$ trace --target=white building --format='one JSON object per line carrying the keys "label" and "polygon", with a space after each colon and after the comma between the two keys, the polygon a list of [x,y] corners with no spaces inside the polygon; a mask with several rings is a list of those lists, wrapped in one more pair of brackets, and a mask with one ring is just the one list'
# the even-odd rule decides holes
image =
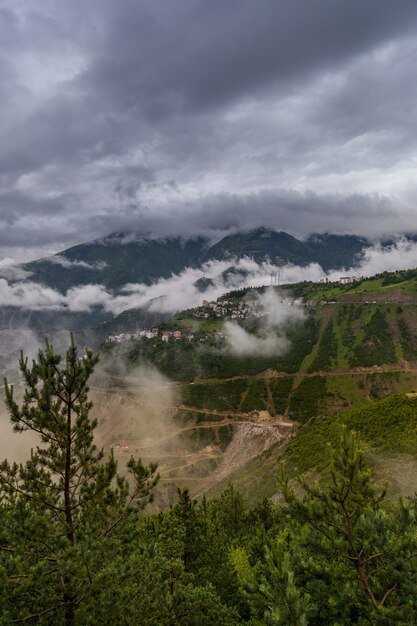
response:
{"label": "white building", "polygon": [[349,276],[347,277],[340,277],[339,282],[341,285],[350,284],[355,282],[359,279],[357,277],[353,276]]}

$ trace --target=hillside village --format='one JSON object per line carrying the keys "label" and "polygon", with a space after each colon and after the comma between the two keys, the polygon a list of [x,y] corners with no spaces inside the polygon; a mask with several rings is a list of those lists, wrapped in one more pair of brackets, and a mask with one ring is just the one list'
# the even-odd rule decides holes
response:
{"label": "hillside village", "polygon": [[[215,301],[211,301],[203,300],[201,306],[190,309],[186,311],[187,317],[191,319],[213,321],[224,321],[229,320],[242,321],[247,319],[260,317],[265,314],[263,308],[257,300],[233,298],[226,299],[222,297]],[[107,343],[122,343],[126,341],[143,339],[150,340],[160,339],[164,343],[179,341],[185,339],[191,342],[197,339],[194,334],[176,329],[171,331],[154,327],[149,329],[138,330],[132,333],[123,333],[116,335],[110,335],[107,339]],[[225,337],[222,332],[214,333],[219,340]],[[286,304],[293,304],[294,300],[287,298],[282,301]],[[199,336],[198,341],[204,341],[206,337]]]}
{"label": "hillside village", "polygon": [[[203,300],[201,306],[190,309],[186,312],[189,318],[199,320],[244,320],[250,317],[259,317],[262,313],[262,309],[258,303],[236,299],[228,299],[220,298],[216,301],[211,301]],[[177,329],[172,331],[160,329],[156,327],[149,329],[138,330],[133,333],[123,333],[116,335],[112,335],[107,338],[107,343],[121,343],[126,341],[143,339],[152,340],[159,339],[165,343],[186,339],[191,342],[195,340],[194,334],[185,332]],[[216,334],[220,336],[224,337],[221,332]],[[205,338],[200,337],[199,341]]]}
{"label": "hillside village", "polygon": [[[213,321],[222,321],[230,320],[241,321],[251,318],[261,317],[265,312],[258,300],[249,298],[233,297],[229,295],[223,296],[214,301],[202,300],[202,305],[185,311],[190,319]],[[185,339],[191,342],[196,339],[193,333],[187,333],[178,329],[172,330],[163,330],[157,327],[146,329],[137,330],[132,333],[122,333],[115,335],[110,335],[105,343],[116,344],[134,340],[152,340],[159,339],[165,343],[178,341]],[[309,307],[315,307],[318,303],[322,305],[334,303],[330,301],[317,301],[310,299],[306,301],[297,300],[297,304]],[[350,284],[360,280],[355,277],[343,277],[339,279],[340,284]],[[295,304],[294,298],[283,298],[283,304],[290,305]],[[217,338],[223,339],[224,335],[220,333],[216,333]],[[205,337],[199,337],[197,341],[204,341]]]}
{"label": "hillside village", "polygon": [[[162,331],[157,328],[153,328],[133,332],[135,333],[121,333],[117,335],[111,335],[107,338],[106,343],[122,343],[126,341],[145,339],[151,340],[159,338],[165,343],[172,341],[180,341],[184,336],[181,330],[169,331],[166,330]],[[195,338],[192,334],[187,336],[188,340],[191,341]]]}
{"label": "hillside village", "polygon": [[[187,311],[190,318],[205,320],[239,319],[241,320],[245,319],[250,315],[256,316],[260,314],[260,311],[256,310],[245,302],[236,300],[224,300],[220,299],[212,302],[203,299],[201,307],[196,307]],[[110,335],[107,339],[106,343],[121,343],[133,340],[152,340],[159,339],[165,343],[179,341],[186,338],[189,342],[195,341],[195,337],[193,333],[187,333],[177,329],[172,331],[159,329],[157,326],[150,329],[137,330],[133,333],[121,333],[117,335]],[[200,337],[199,341],[205,338]],[[218,333],[219,337],[223,333]]]}

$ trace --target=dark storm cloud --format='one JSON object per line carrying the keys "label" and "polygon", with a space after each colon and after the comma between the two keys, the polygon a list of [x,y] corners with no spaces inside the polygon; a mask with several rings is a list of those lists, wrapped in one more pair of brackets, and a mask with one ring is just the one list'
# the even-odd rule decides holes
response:
{"label": "dark storm cloud", "polygon": [[0,205],[2,209],[0,217],[0,220],[8,224],[15,224],[24,216],[32,216],[34,212],[39,217],[55,215],[61,213],[65,210],[61,199],[47,199],[37,200],[19,191],[0,192]]}
{"label": "dark storm cloud", "polygon": [[294,80],[320,68],[329,67],[371,48],[399,31],[413,30],[417,15],[417,7],[413,1],[403,0],[395,3],[382,0],[371,0],[365,3],[360,0],[341,1],[321,0],[310,2],[295,0],[283,0],[279,2],[243,0],[186,2],[165,3],[157,0],[150,4],[122,2],[104,37],[103,55],[92,64],[81,80],[118,100],[126,107],[156,104],[155,116],[170,112],[173,105],[184,105],[186,109],[201,109],[235,98],[239,98],[267,85]]}
{"label": "dark storm cloud", "polygon": [[0,10],[0,227],[0,248],[30,245],[55,247],[104,235],[113,230],[135,229],[156,235],[205,233],[209,236],[262,224],[300,234],[325,230],[375,234],[412,226],[417,192],[412,175],[416,146],[416,53],[417,3],[413,0],[256,0],[151,0],[123,0],[57,1],[3,0]]}
{"label": "dark storm cloud", "polygon": [[346,194],[325,194],[319,195],[311,191],[302,193],[289,190],[266,190],[246,195],[228,194],[217,194],[187,205],[172,203],[169,212],[151,211],[132,206],[113,216],[106,214],[87,217],[80,222],[80,227],[86,232],[93,232],[103,234],[114,231],[136,231],[138,235],[167,237],[172,235],[190,237],[203,236],[214,241],[229,234],[241,230],[249,230],[263,225],[270,228],[289,231],[301,237],[314,232],[354,233],[361,232],[365,234],[371,239],[377,239],[389,233],[394,234],[413,229],[414,213],[401,214],[402,224],[399,223],[399,215],[388,198],[374,195]]}

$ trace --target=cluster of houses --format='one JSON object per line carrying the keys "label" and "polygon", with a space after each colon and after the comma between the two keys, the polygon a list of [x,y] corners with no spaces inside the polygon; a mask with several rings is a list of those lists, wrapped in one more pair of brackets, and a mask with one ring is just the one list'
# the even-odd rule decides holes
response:
{"label": "cluster of houses", "polygon": [[246,319],[249,315],[253,316],[257,316],[260,312],[256,310],[255,306],[249,302],[243,301],[236,302],[228,300],[220,300],[212,302],[203,299],[202,306],[192,310],[191,316],[204,319],[222,319],[226,318],[235,319]]}
{"label": "cluster of houses", "polygon": [[[221,320],[225,319],[238,320],[244,320],[250,317],[259,317],[266,314],[262,306],[258,301],[242,300],[234,300],[220,299],[216,301],[212,301],[202,300],[202,306],[187,311],[188,315],[195,318],[211,320]],[[199,342],[205,342],[209,336],[203,336],[199,332],[197,339],[193,334],[185,333],[179,330],[170,331],[166,330],[161,330],[155,327],[150,329],[142,330],[131,333],[123,333],[116,335],[111,335],[105,340],[109,343],[121,343],[132,340],[147,339],[153,340],[158,338],[167,343],[171,341],[179,341],[184,338],[191,342],[195,339]],[[221,342],[225,340],[225,335],[220,332],[216,332],[210,335],[216,340]],[[286,299],[282,302],[292,305],[296,303],[291,299]]]}
{"label": "cluster of houses", "polygon": [[[167,343],[170,341],[180,341],[183,337],[183,332],[178,330],[172,331],[165,330],[161,331],[157,328],[153,328],[129,333],[122,333],[118,335],[112,335],[107,338],[107,342],[112,343],[120,343],[131,340],[137,340],[142,338],[153,339],[160,337],[163,342]],[[190,334],[186,338],[190,341],[194,340],[194,335]]]}

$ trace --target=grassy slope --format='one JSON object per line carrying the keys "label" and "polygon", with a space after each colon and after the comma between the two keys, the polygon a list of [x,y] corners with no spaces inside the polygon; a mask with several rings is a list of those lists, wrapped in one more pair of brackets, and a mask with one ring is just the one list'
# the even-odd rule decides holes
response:
{"label": "grassy slope", "polygon": [[296,466],[314,476],[323,468],[327,442],[335,443],[342,424],[360,431],[369,448],[368,456],[380,478],[389,482],[392,493],[413,493],[417,485],[417,401],[397,394],[417,387],[417,373],[405,367],[404,361],[416,361],[417,308],[415,304],[343,302],[345,295],[358,297],[384,293],[386,297],[395,289],[415,298],[417,287],[415,275],[392,283],[392,274],[365,281],[358,285],[349,286],[329,285],[310,285],[298,286],[299,295],[318,300],[337,301],[335,305],[318,305],[315,314],[321,325],[319,340],[300,366],[301,378],[296,376],[293,389],[284,400],[289,416],[301,422],[301,427],[292,441],[287,445],[277,444],[230,477],[253,501],[265,495],[270,496],[276,492],[276,475],[280,461],[285,459],[292,472]]}
{"label": "grassy slope", "polygon": [[[332,284],[303,283],[291,287],[294,293],[305,298],[326,299],[333,298],[334,304],[320,305],[312,309],[306,324],[290,327],[291,350],[283,356],[239,358],[218,350],[210,339],[202,345],[198,342],[191,344],[186,340],[168,345],[161,343],[137,343],[129,350],[128,359],[135,365],[143,360],[153,362],[165,375],[182,383],[183,404],[187,407],[223,411],[249,412],[253,410],[268,410],[272,415],[285,414],[302,423],[319,413],[328,414],[361,405],[389,394],[408,390],[416,385],[417,353],[417,304],[343,302],[343,297],[354,292],[369,293],[376,289],[398,289],[400,285],[409,294],[417,293],[416,277],[409,272],[382,276],[364,281],[358,285],[343,286]],[[178,328],[195,333],[196,337],[209,337],[222,328],[221,320],[203,320],[190,317],[189,312],[182,312],[160,328]],[[239,382],[240,392],[236,395],[236,382],[227,378],[246,377],[246,382]],[[277,391],[276,372],[280,372],[283,390]],[[242,297],[245,292],[234,292],[234,298]],[[223,380],[220,391],[216,382]],[[407,370],[404,360],[410,362]],[[401,281],[404,273],[409,277]],[[252,377],[262,377],[262,381]]]}
{"label": "grassy slope", "polygon": [[362,280],[359,282],[345,285],[341,285],[337,282],[325,283],[318,283],[306,282],[285,286],[285,288],[291,291],[294,295],[318,301],[342,301],[347,298],[356,297],[357,299],[371,295],[380,296],[388,296],[395,290],[401,290],[406,295],[413,296],[417,302],[417,270],[405,270],[397,272],[385,272],[376,276]]}
{"label": "grassy slope", "polygon": [[[295,437],[286,445],[276,444],[228,479],[246,494],[248,501],[253,502],[265,496],[273,496],[277,491],[276,476],[283,461],[291,476],[296,471],[307,472],[313,477],[318,475],[326,466],[328,457],[327,446],[336,444],[344,425],[350,429],[358,431],[367,447],[368,459],[382,479],[386,480],[393,485],[392,493],[396,495],[398,491],[413,493],[417,488],[417,398],[397,394],[350,411],[313,419],[301,427]],[[407,482],[402,476],[404,466],[411,468],[411,476]],[[216,491],[221,489],[223,485],[216,485]]]}
{"label": "grassy slope", "polygon": [[[233,407],[236,411],[243,410],[249,406],[259,410],[265,409],[263,384],[274,385],[276,378],[275,370],[281,372],[282,379],[289,378],[292,391],[285,394],[278,407],[270,404],[271,415],[286,413],[293,419],[303,422],[316,415],[318,411],[328,413],[360,405],[394,392],[407,391],[417,383],[417,375],[412,362],[406,370],[403,360],[414,361],[417,354],[417,307],[412,304],[398,311],[398,305],[393,303],[386,305],[341,304],[316,310],[317,324],[302,348],[295,337],[291,352],[287,357],[276,359],[238,359],[204,351],[195,352],[188,346],[186,365],[189,366],[190,358],[194,360],[193,369],[186,370],[192,375],[199,371],[198,385],[194,385],[194,397],[198,390],[204,401],[197,404],[189,396],[188,385],[183,386],[184,404],[201,408],[206,401],[208,409],[221,408],[221,396],[212,381],[235,376],[261,376],[266,382],[249,386],[247,380]],[[223,393],[234,397],[236,382],[232,380],[222,382]],[[171,366],[180,361],[173,357],[166,362]],[[331,315],[325,319],[324,311],[332,307]],[[182,347],[178,346],[170,349],[181,354]],[[318,341],[318,326],[322,326]],[[165,362],[159,357],[159,366]],[[246,402],[242,405],[244,392]]]}
{"label": "grassy slope", "polygon": [[[182,406],[175,419],[186,425],[223,422],[225,417],[232,420],[255,411],[266,411],[276,420],[281,415],[300,423],[295,436],[287,445],[276,445],[246,465],[232,478],[253,500],[276,492],[275,477],[280,459],[285,458],[292,469],[297,465],[315,475],[322,467],[327,441],[334,442],[342,423],[361,431],[370,448],[370,457],[382,479],[386,478],[402,492],[409,493],[417,475],[417,402],[399,394],[417,388],[417,302],[417,276],[408,273],[384,275],[352,285],[302,283],[291,287],[292,294],[306,299],[315,299],[318,304],[312,308],[306,325],[291,328],[291,350],[283,357],[236,358],[220,353],[209,343],[193,345],[186,341],[146,348],[135,346],[128,356],[135,365],[140,359],[151,360],[164,374],[181,382]],[[217,320],[197,320],[184,311],[163,327],[188,329],[194,333],[206,335],[221,329],[222,323]],[[213,433],[209,430],[197,434],[206,438]],[[243,291],[234,293],[234,297],[243,297]],[[232,435],[229,427],[225,441]],[[405,475],[412,477],[403,484]]]}
{"label": "grassy slope", "polygon": [[382,452],[401,452],[417,455],[417,397],[408,397],[404,394],[396,394],[348,412],[342,412],[336,415],[313,419],[300,430],[296,438],[291,442],[285,455],[288,463],[292,466],[296,466],[303,471],[313,468],[322,469],[325,463],[326,455],[325,451],[328,443],[333,444],[337,443],[341,427],[344,423],[348,428],[358,431],[370,449],[378,450]]}

